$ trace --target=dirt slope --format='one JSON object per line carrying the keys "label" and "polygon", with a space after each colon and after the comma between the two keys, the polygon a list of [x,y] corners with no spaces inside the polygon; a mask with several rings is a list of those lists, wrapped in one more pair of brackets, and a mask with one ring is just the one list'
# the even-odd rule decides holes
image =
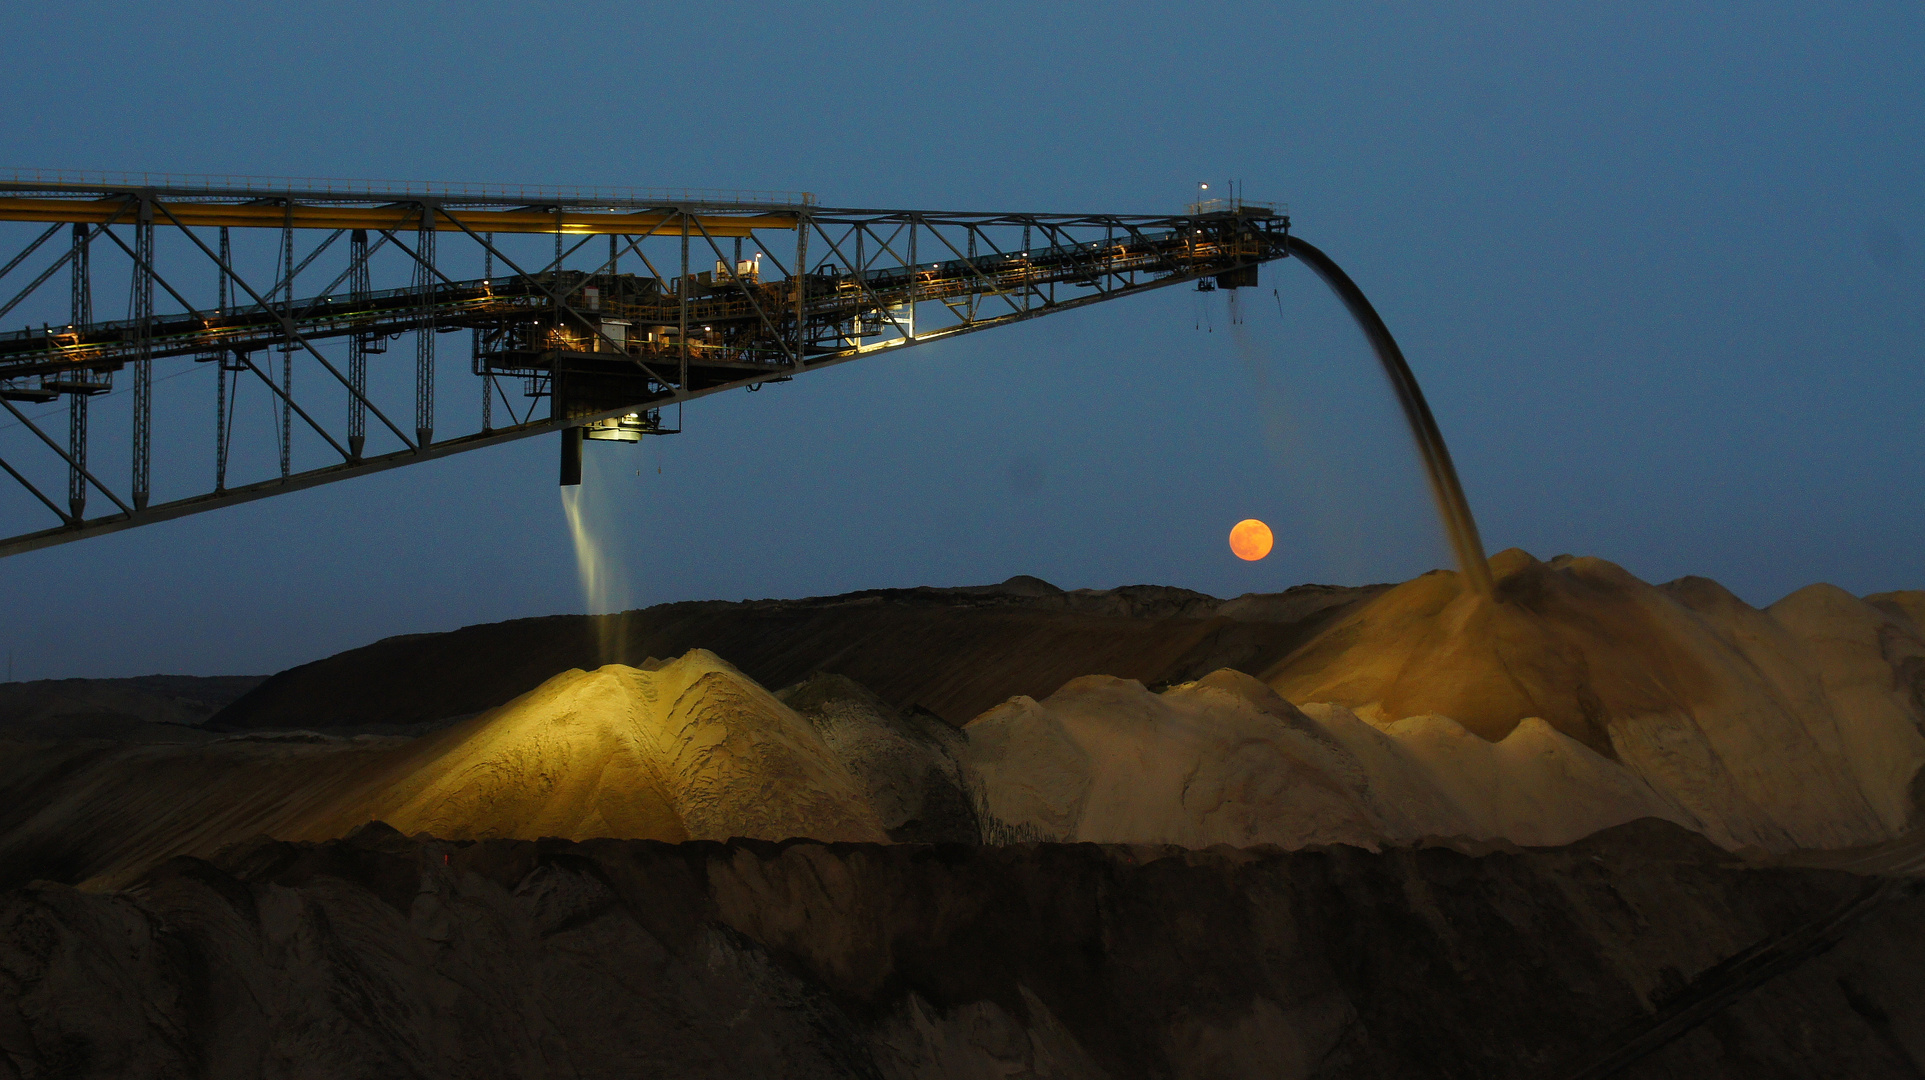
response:
{"label": "dirt slope", "polygon": [[[1525,1078],[1570,1076],[1610,1055],[1659,1008],[1716,992],[1727,958],[1817,923],[1867,893],[1867,880],[1831,870],[1745,870],[1681,829],[1642,821],[1563,849],[1470,857],[1445,850],[1275,852],[1040,845],[1006,848],[734,843],[411,842],[380,828],[319,846],[261,842],[211,863],[179,859],[123,894],[92,895],[49,884],[0,895],[0,1053],[18,1076],[388,1077],[579,1076],[970,1078]],[[1900,888],[1832,948],[1746,995],[1631,1066],[1632,1078],[1916,1078],[1925,1055],[1925,899]]]}

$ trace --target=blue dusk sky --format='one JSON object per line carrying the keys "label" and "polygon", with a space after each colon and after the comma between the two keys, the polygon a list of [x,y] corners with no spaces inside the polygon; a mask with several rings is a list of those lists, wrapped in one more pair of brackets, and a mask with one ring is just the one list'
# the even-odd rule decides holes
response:
{"label": "blue dusk sky", "polygon": [[[1053,211],[1177,212],[1203,181],[1240,180],[1250,198],[1287,204],[1296,231],[1347,267],[1399,337],[1450,443],[1488,548],[1599,555],[1650,581],[1705,574],[1760,606],[1815,580],[1863,593],[1925,585],[1925,9],[1917,4],[518,4],[11,4],[1,13],[4,164],[20,167],[811,191],[827,206]],[[1227,596],[1303,583],[1397,581],[1448,563],[1407,435],[1361,337],[1313,276],[1285,261],[1237,297],[1172,288],[692,404],[684,433],[636,447],[590,446],[585,500],[619,584],[597,604],[808,596],[872,587],[975,584],[1031,573],[1069,589],[1159,582]],[[587,608],[557,487],[555,437],[543,438],[1,560],[0,591],[15,677],[265,673],[390,635]],[[1256,564],[1231,557],[1226,531],[1247,516],[1276,528],[1277,552]]]}

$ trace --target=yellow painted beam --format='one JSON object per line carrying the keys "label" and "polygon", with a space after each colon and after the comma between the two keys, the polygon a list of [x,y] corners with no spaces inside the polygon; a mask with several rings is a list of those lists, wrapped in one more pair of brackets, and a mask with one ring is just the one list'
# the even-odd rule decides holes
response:
{"label": "yellow painted beam", "polygon": [[[161,225],[171,224],[169,216],[188,226],[252,228],[279,228],[290,221],[295,228],[331,229],[417,230],[421,212],[417,206],[360,207],[296,204],[290,213],[284,205],[174,202],[155,204],[154,220]],[[590,235],[680,235],[682,222],[676,213],[607,213],[461,210],[443,211],[437,218],[437,232],[460,232],[450,215],[475,232]],[[79,200],[0,197],[0,221],[99,223],[114,219],[121,224],[132,223],[134,209],[119,199]],[[766,213],[750,215],[691,215],[689,233],[699,235],[702,230],[715,237],[745,237],[760,229],[794,229],[797,220],[794,214]]]}

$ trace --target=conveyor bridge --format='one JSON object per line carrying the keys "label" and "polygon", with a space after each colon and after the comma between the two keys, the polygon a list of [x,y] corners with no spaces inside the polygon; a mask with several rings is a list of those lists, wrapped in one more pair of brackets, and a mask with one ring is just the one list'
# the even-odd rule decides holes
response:
{"label": "conveyor bridge", "polygon": [[[1182,283],[1208,288],[1256,285],[1259,264],[1297,253],[1335,285],[1342,272],[1291,233],[1277,207],[1223,199],[1174,215],[993,213],[826,208],[804,193],[685,190],[513,188],[471,185],[0,171],[0,269],[0,325],[26,318],[0,335],[0,464],[18,487],[0,498],[2,556],[545,433],[562,434],[562,483],[579,483],[581,441],[670,433],[662,409],[733,388],[755,389],[832,365]],[[476,380],[480,409],[451,433],[440,397],[461,379]],[[202,388],[155,403],[155,383],[203,372]],[[95,318],[95,296],[127,296],[126,318]],[[118,387],[130,391],[127,410],[99,408]],[[384,355],[406,339],[413,363]],[[128,470],[108,483],[103,457]],[[465,348],[437,343],[466,330]]]}

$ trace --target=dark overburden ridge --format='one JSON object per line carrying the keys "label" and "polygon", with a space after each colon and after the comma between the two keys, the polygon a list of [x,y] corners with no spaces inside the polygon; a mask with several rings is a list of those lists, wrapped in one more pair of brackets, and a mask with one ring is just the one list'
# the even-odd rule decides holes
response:
{"label": "dark overburden ridge", "polygon": [[196,727],[264,680],[259,676],[231,676],[209,677],[154,675],[127,678],[35,680],[0,684],[0,737],[21,737],[40,733],[62,737],[98,736],[118,738],[136,731]]}
{"label": "dark overburden ridge", "polygon": [[1019,577],[997,586],[867,591],[816,599],[668,604],[618,615],[533,618],[388,639],[276,674],[215,716],[211,725],[222,729],[331,729],[428,723],[493,708],[569,668],[673,657],[697,647],[714,650],[761,684],[778,689],[825,670],[853,678],[899,708],[923,708],[958,726],[1015,694],[1045,697],[1073,677],[1104,673],[1154,686],[1201,677],[1224,665],[1259,672],[1386,587],[1301,586],[1284,593],[1225,600],[1159,585],[1067,593],[1035,578]]}
{"label": "dark overburden ridge", "polygon": [[0,895],[0,967],[9,981],[4,1049],[22,1075],[259,1075],[263,1063],[293,1058],[322,1075],[670,1075],[689,1078],[1037,1075],[1116,1080],[1178,1076],[1368,1078],[1833,1077],[1916,1078],[1925,1022],[1925,904],[1914,882],[1811,869],[1747,869],[1701,839],[1662,822],[1638,821],[1562,848],[1470,855],[1447,849],[1281,851],[1038,844],[1001,848],[918,845],[509,841],[446,843],[373,825],[340,842],[246,844],[211,861],[175,858],[124,893],[90,894],[47,882]]}

